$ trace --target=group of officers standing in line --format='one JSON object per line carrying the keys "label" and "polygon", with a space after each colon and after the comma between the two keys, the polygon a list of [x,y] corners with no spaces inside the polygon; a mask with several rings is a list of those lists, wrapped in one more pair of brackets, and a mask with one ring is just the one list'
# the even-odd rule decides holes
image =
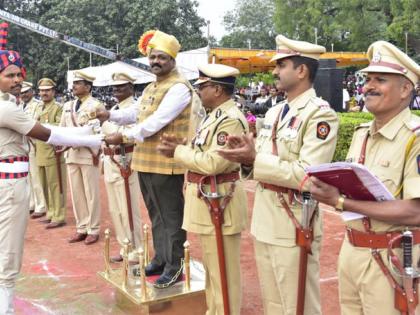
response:
{"label": "group of officers standing in line", "polygon": [[[339,125],[337,115],[324,100],[317,97],[312,85],[317,71],[319,56],[326,51],[324,47],[306,42],[291,40],[281,35],[276,37],[277,51],[272,60],[275,65],[276,88],[287,92],[287,99],[269,110],[256,140],[249,134],[246,120],[232,100],[235,78],[240,72],[234,68],[221,65],[200,65],[200,79],[194,84],[207,114],[197,126],[194,88],[177,72],[175,59],[180,47],[175,37],[159,31],[148,31],[139,40],[139,50],[148,56],[152,72],[156,75],[156,81],[148,84],[138,104],[120,96],[118,108],[107,112],[101,104],[90,96],[93,79],[81,71],[76,73],[73,89],[77,99],[64,106],[60,125],[74,132],[70,138],[63,129],[34,124],[8,109],[26,125],[20,129],[0,118],[0,127],[44,141],[50,144],[72,147],[65,152],[77,229],[70,242],[84,241],[88,244],[97,241],[99,229],[99,210],[94,209],[99,172],[96,163],[101,142],[105,143],[104,151],[114,169],[105,175],[109,197],[119,186],[125,209],[113,216],[114,224],[119,220],[126,239],[132,239],[130,218],[122,219],[123,213],[128,214],[127,189],[123,190],[124,173],[130,184],[130,192],[138,189],[135,177],[137,172],[142,194],[151,219],[155,255],[146,269],[146,275],[160,274],[154,285],[158,288],[165,288],[181,280],[183,245],[188,231],[199,235],[206,275],[207,314],[241,314],[240,247],[241,232],[247,227],[247,200],[241,178],[258,180],[251,225],[264,310],[268,314],[321,314],[319,280],[319,259],[322,234],[321,214],[316,207],[313,215],[305,219],[308,225],[302,226],[303,211],[299,201],[307,197],[301,190],[310,192],[313,199],[334,207],[339,211],[348,210],[364,214],[367,218],[346,222],[347,232],[340,255],[338,269],[340,302],[342,314],[414,314],[417,309],[417,281],[411,282],[411,288],[386,272],[390,266],[385,256],[389,241],[405,230],[412,230],[414,244],[419,243],[420,205],[420,143],[418,139],[420,119],[410,113],[408,108],[414,87],[420,76],[420,66],[393,45],[383,41],[373,43],[368,50],[370,65],[361,71],[368,73],[365,87],[366,105],[375,118],[371,123],[358,127],[347,158],[367,166],[395,196],[396,200],[384,202],[360,201],[345,197],[334,187],[312,178],[301,188],[306,166],[330,162],[334,153]],[[3,272],[11,264],[3,264],[0,273],[0,287],[12,288],[21,262],[21,258],[6,258],[14,262],[12,272]],[[0,291],[0,309],[10,310],[10,291]],[[0,88],[4,94],[10,92],[2,83],[4,73],[10,66],[0,67]],[[126,75],[120,74],[114,76],[114,82],[130,81]],[[23,245],[23,241],[14,244],[13,251],[21,254]],[[300,267],[302,249],[307,255],[307,264]],[[5,169],[9,179],[0,179],[0,186],[16,174]],[[139,211],[139,205],[131,204],[132,214]],[[0,155],[0,159],[16,157],[9,153]],[[222,245],[214,238],[219,232],[222,236]],[[223,249],[224,261],[221,267],[220,245]],[[1,259],[8,255],[0,245]],[[105,135],[90,134],[100,129]],[[42,176],[49,177],[46,166]],[[402,152],[390,156],[384,152]],[[24,231],[16,231],[23,239]],[[12,63],[19,70],[22,64]],[[4,96],[2,107],[8,104]],[[119,183],[110,189],[109,183]],[[126,165],[131,158],[131,168]]]}

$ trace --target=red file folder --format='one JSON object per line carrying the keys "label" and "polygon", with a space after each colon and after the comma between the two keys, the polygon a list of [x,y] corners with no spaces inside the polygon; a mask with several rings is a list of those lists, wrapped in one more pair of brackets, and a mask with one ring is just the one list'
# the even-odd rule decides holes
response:
{"label": "red file folder", "polygon": [[343,162],[338,162],[334,163],[328,163],[316,166],[311,166],[306,169],[307,175],[316,177],[322,181],[338,188],[340,192],[349,198],[357,200],[372,201],[377,201],[390,200],[394,199],[392,195],[378,178],[374,175],[365,167],[359,164]]}

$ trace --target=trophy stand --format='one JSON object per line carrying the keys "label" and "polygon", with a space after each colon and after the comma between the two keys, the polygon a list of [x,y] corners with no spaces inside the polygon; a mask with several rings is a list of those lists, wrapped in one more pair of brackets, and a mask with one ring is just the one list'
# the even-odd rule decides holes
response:
{"label": "trophy stand", "polygon": [[149,261],[148,242],[148,228],[146,224],[143,228],[143,248],[138,250],[138,265],[134,266],[139,268],[139,276],[133,274],[133,265],[130,265],[128,257],[131,249],[130,241],[126,239],[123,246],[123,263],[117,268],[113,269],[110,265],[109,261],[110,245],[110,232],[108,228],[105,232],[105,242],[104,253],[105,271],[98,271],[98,275],[109,284],[116,289],[116,301],[119,308],[127,311],[131,314],[151,314],[158,311],[160,315],[176,312],[190,314],[192,309],[199,314],[204,314],[206,310],[205,295],[205,273],[203,265],[198,261],[190,259],[189,242],[184,242],[183,279],[168,288],[161,289],[155,288],[152,281],[148,279],[145,274],[145,267]]}

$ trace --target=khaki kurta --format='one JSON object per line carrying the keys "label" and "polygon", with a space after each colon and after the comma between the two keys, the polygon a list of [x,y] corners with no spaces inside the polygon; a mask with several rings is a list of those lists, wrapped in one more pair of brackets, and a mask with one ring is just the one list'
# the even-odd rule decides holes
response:
{"label": "khaki kurta", "polygon": [[[254,180],[298,190],[301,182],[305,176],[304,168],[307,166],[330,162],[334,153],[337,139],[338,123],[337,115],[324,100],[317,98],[314,89],[309,89],[289,103],[290,110],[277,126],[277,137],[278,157],[272,153],[272,129],[276,118],[280,115],[287,100],[272,108],[267,112],[263,127],[259,132],[256,144],[257,154],[252,175]],[[256,189],[251,228],[251,232],[255,238],[256,257],[263,298],[264,309],[266,314],[295,314],[296,310],[298,278],[299,255],[300,249],[295,242],[295,227],[281,204],[275,192],[263,188],[259,183]],[[319,284],[319,253],[322,235],[321,218],[317,212],[314,222],[314,240],[312,244],[312,255],[308,255],[308,265],[305,301],[305,314],[316,315],[321,314]],[[301,207],[298,203],[288,204],[297,219],[301,223]],[[284,196],[288,203],[288,195]]]}
{"label": "khaki kurta", "polygon": [[[365,166],[381,180],[391,193],[395,193],[399,185],[403,183],[403,192],[395,199],[409,199],[420,198],[420,141],[415,141],[404,167],[404,153],[409,139],[413,134],[412,130],[420,125],[420,118],[414,115],[406,108],[378,131],[375,131],[373,123],[364,124],[358,127],[354,134],[347,158],[353,162],[357,162],[361,153],[363,141],[368,131],[370,135],[366,146]],[[401,314],[394,307],[394,291],[373,257],[369,248],[355,248],[348,242],[346,237],[343,243],[339,258],[338,274],[339,278],[340,303],[343,314],[362,314],[367,315],[380,314],[386,315]],[[371,219],[372,231],[379,232],[405,230],[407,226],[395,225]],[[365,232],[361,220],[346,221],[346,226]],[[386,249],[380,251],[384,262],[389,267]],[[402,280],[397,277],[397,281]]]}
{"label": "khaki kurta", "polygon": [[[214,109],[202,123],[193,142],[192,146],[178,146],[175,152],[175,160],[190,171],[206,175],[214,175],[233,172],[239,170],[239,164],[223,159],[215,150],[225,147],[225,139],[227,135],[240,135],[248,131],[246,119],[238,109],[233,101],[229,100]],[[223,314],[223,302],[221,289],[220,276],[214,226],[212,222],[209,210],[205,202],[197,196],[198,184],[194,183],[187,183],[186,188],[183,228],[189,232],[200,234],[200,239],[203,252],[203,261],[206,272],[206,295],[208,311],[208,315]],[[242,182],[237,180],[233,196],[224,211],[224,223],[222,229],[224,241],[228,288],[229,292],[230,314],[240,314],[241,303],[240,250],[240,233],[246,228],[247,220],[247,199]],[[218,192],[225,196],[231,188],[231,183],[218,184]],[[208,192],[209,186],[204,187]]]}
{"label": "khaki kurta", "polygon": [[[124,180],[121,174],[119,166],[114,163],[109,155],[104,155],[104,176],[105,184],[108,196],[109,205],[109,209],[114,226],[117,240],[122,248],[123,244],[124,239],[129,239],[131,243],[133,242],[129,224],[126,194]],[[132,172],[128,179],[129,185],[133,220],[135,244],[134,250],[142,247],[140,234],[141,232],[140,203],[140,188],[136,172]],[[131,126],[119,126],[113,123],[106,121],[102,126],[102,132],[106,135],[122,131]],[[131,106],[135,101],[133,97],[129,97],[115,106],[119,109],[123,109]],[[128,166],[131,164],[132,153],[126,153],[126,162]],[[121,155],[114,155],[114,160],[122,165]],[[125,145],[135,145],[128,143]],[[110,146],[113,148],[119,146]],[[115,107],[111,110],[118,109]]]}
{"label": "khaki kurta", "polygon": [[[30,194],[29,187],[29,181],[27,177],[13,179],[0,179],[0,287],[5,287],[9,288],[14,287],[15,281],[21,267],[25,231],[27,226],[29,201]],[[25,135],[34,127],[35,121],[24,114],[20,108],[16,105],[14,97],[0,92],[0,160],[6,158],[27,156],[29,149]]]}
{"label": "khaki kurta", "polygon": [[[35,140],[29,140],[30,148],[29,156],[30,168],[30,172],[28,177],[30,182],[30,189],[31,193],[30,198],[30,210],[33,210],[37,213],[45,213],[47,210],[47,205],[42,185],[41,184],[40,178],[36,161],[36,149],[34,145]],[[30,117],[36,120],[38,120],[41,102],[33,98],[26,104],[27,105],[23,104],[22,107],[25,113]]]}
{"label": "khaki kurta", "polygon": [[[61,177],[61,181],[63,192],[60,194],[60,180],[55,152],[53,146],[41,141],[35,140],[36,162],[40,181],[48,208],[47,214],[47,218],[54,222],[65,222],[66,204],[66,171],[63,157],[59,158]],[[52,101],[48,103],[43,102],[39,105],[38,116],[39,123],[47,123],[53,125],[59,125],[62,114],[62,109],[56,101]]]}
{"label": "khaki kurta", "polygon": [[[96,156],[98,154],[98,150],[83,147],[79,148],[71,148],[64,154],[67,167],[74,213],[75,213],[77,233],[98,234],[100,227],[100,211],[99,188],[99,182],[100,174],[99,167],[94,165],[92,154]],[[100,108],[104,109],[103,103],[89,95],[81,99],[82,102],[78,111],[76,112],[77,99],[66,103],[63,107],[63,112],[59,126],[67,126],[74,127],[81,126],[86,122],[81,122],[80,119],[96,109]],[[93,120],[88,123],[94,123]]]}

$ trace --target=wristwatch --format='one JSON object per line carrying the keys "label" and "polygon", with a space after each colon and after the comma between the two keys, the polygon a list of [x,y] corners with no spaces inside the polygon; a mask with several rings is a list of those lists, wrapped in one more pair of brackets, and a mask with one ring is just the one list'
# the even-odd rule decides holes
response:
{"label": "wristwatch", "polygon": [[335,206],[335,209],[340,212],[342,212],[344,209],[343,210],[345,198],[343,195],[340,195],[337,202]]}

